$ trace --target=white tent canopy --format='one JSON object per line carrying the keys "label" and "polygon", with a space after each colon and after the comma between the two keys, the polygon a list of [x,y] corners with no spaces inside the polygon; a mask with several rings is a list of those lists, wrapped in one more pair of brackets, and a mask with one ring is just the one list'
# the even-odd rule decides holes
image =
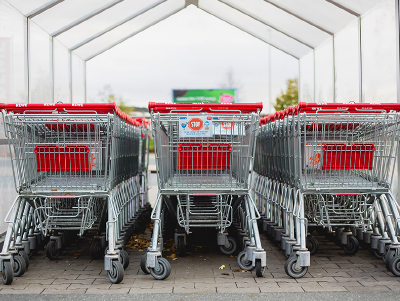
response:
{"label": "white tent canopy", "polygon": [[155,24],[192,5],[232,25],[300,60],[300,81],[299,96],[301,101],[330,102],[397,102],[398,80],[399,17],[398,0],[169,0],[28,0],[0,0],[0,26],[6,30],[0,34],[1,42],[12,50],[10,69],[12,86],[6,87],[8,98],[0,101],[39,102],[86,102],[85,71],[85,62]]}

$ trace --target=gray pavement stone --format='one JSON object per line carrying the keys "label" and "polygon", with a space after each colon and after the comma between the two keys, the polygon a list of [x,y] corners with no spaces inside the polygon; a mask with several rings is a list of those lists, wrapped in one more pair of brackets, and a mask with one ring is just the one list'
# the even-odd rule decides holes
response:
{"label": "gray pavement stone", "polygon": [[46,288],[40,293],[43,294],[53,294],[51,295],[58,294],[85,294],[87,290],[86,288],[74,290],[61,290],[54,288]]}
{"label": "gray pavement stone", "polygon": [[380,292],[389,291],[390,289],[389,287],[381,285],[377,286],[362,286],[364,287],[350,286],[346,287],[347,290],[351,292],[367,292],[365,291],[374,292]]}
{"label": "gray pavement stone", "polygon": [[173,287],[170,287],[166,288],[153,288],[151,291],[147,289],[139,288],[132,288],[130,289],[129,294],[165,294],[172,293],[173,291]]}
{"label": "gray pavement stone", "polygon": [[216,288],[199,288],[199,289],[188,287],[175,287],[174,285],[173,289],[173,293],[178,294],[182,294],[201,293],[214,293],[216,292]]}
{"label": "gray pavement stone", "polygon": [[[172,266],[172,272],[169,278],[163,281],[155,281],[151,275],[144,275],[139,268],[140,257],[144,253],[128,248],[131,264],[125,272],[125,277],[121,284],[113,285],[108,281],[107,272],[103,270],[103,260],[91,260],[88,251],[89,242],[82,242],[68,250],[56,261],[50,261],[44,255],[44,251],[40,251],[38,256],[32,258],[29,269],[22,277],[16,278],[13,284],[9,286],[0,286],[0,295],[9,294],[61,294],[67,296],[71,294],[127,294],[131,295],[164,294],[197,294],[214,293],[223,294],[227,293],[244,294],[250,294],[291,292],[296,293],[303,292],[319,292],[332,293],[342,291],[360,293],[371,292],[400,291],[400,278],[394,277],[385,267],[382,260],[376,258],[366,250],[362,249],[354,256],[347,256],[340,248],[323,238],[317,237],[320,241],[320,252],[313,256],[309,270],[305,277],[295,280],[286,275],[283,268],[286,259],[281,251],[271,242],[262,235],[262,242],[267,252],[267,267],[264,277],[256,277],[254,272],[243,272],[237,267],[236,257],[228,257],[213,249],[198,248],[198,251],[192,251],[186,256],[175,260],[169,259]],[[76,252],[74,248],[79,251],[80,256],[76,258],[72,255]],[[225,265],[225,269],[219,270],[220,265]]]}
{"label": "gray pavement stone", "polygon": [[128,294],[130,290],[130,288],[111,289],[101,289],[91,288],[91,287],[87,289],[86,293],[89,294],[124,294]]}
{"label": "gray pavement stone", "polygon": [[259,287],[247,288],[234,288],[234,289],[223,287],[217,287],[217,292],[220,293],[233,293],[237,294],[242,293],[259,293],[261,292]]}

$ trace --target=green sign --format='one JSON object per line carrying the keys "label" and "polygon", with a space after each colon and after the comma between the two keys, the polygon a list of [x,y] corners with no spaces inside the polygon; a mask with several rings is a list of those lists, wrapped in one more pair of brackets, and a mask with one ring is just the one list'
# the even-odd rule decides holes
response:
{"label": "green sign", "polygon": [[232,103],[237,102],[237,94],[236,89],[209,89],[205,90],[197,89],[192,89],[188,90],[173,90],[173,102],[176,103],[203,103],[201,102],[208,103]]}

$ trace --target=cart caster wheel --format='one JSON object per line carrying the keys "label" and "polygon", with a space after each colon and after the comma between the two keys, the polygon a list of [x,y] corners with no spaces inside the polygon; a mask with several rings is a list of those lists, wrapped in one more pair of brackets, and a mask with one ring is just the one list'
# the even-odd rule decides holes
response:
{"label": "cart caster wheel", "polygon": [[165,258],[159,257],[158,259],[157,257],[158,263],[158,269],[154,268],[150,268],[149,270],[151,275],[157,280],[163,280],[167,278],[170,274],[171,272],[171,268],[170,264]]}
{"label": "cart caster wheel", "polygon": [[257,278],[258,277],[263,277],[264,275],[265,269],[266,268],[261,266],[261,259],[256,259],[255,266],[255,270]]}
{"label": "cart caster wheel", "polygon": [[140,265],[141,269],[144,274],[150,274],[150,271],[147,266],[147,254],[144,254],[141,258]]}
{"label": "cart caster wheel", "polygon": [[385,254],[379,252],[378,250],[374,249],[373,248],[372,252],[375,256],[375,257],[379,259],[383,259],[383,255]]}
{"label": "cart caster wheel", "polygon": [[343,249],[347,255],[353,255],[357,253],[359,249],[359,243],[357,239],[353,236],[349,236],[348,239],[348,243],[345,245],[343,245]]}
{"label": "cart caster wheel", "polygon": [[396,251],[392,250],[388,250],[388,251],[385,256],[384,258],[384,262],[386,267],[389,271],[391,271],[391,267],[390,269],[391,263],[394,257],[396,257]]}
{"label": "cart caster wheel", "polygon": [[37,248],[35,249],[30,249],[30,253],[28,255],[29,260],[30,259],[34,256],[38,254],[38,249]]}
{"label": "cart caster wheel", "polygon": [[246,256],[246,251],[242,251],[238,254],[237,259],[237,260],[239,267],[243,270],[251,271],[255,268],[252,264],[252,261],[250,261],[245,258]]}
{"label": "cart caster wheel", "polygon": [[290,254],[288,254],[287,255],[286,250],[284,250],[283,253],[286,259],[288,259],[290,256]]}
{"label": "cart caster wheel", "polygon": [[92,258],[96,260],[101,259],[104,257],[104,251],[101,245],[101,241],[98,239],[94,239],[91,244],[90,249],[90,254]]}
{"label": "cart caster wheel", "polygon": [[120,261],[124,269],[126,269],[129,265],[129,256],[127,252],[125,250],[121,249],[119,255],[120,253],[119,258],[120,256]]}
{"label": "cart caster wheel", "polygon": [[53,240],[51,241],[49,241],[46,247],[46,255],[50,260],[54,260],[58,259],[59,255],[60,255],[60,251],[57,246],[57,242]]}
{"label": "cart caster wheel", "polygon": [[308,267],[307,266],[298,268],[297,270],[296,265],[298,258],[297,256],[291,256],[286,262],[284,268],[287,275],[295,279],[303,277],[307,272],[308,271]]}
{"label": "cart caster wheel", "polygon": [[26,270],[28,269],[29,265],[29,257],[27,253],[23,250],[20,250],[18,253],[24,260],[26,264]]}
{"label": "cart caster wheel", "polygon": [[24,259],[24,258],[19,255],[15,255],[13,259],[14,259],[13,276],[15,277],[19,277],[23,275],[25,273],[26,269],[26,263]]}
{"label": "cart caster wheel", "polygon": [[317,240],[312,236],[307,236],[306,241],[306,246],[310,253],[310,255],[313,255],[318,252],[319,248],[319,244]]}
{"label": "cart caster wheel", "polygon": [[228,248],[223,245],[220,246],[220,250],[223,254],[227,255],[231,255],[235,252],[237,248],[237,244],[235,239],[231,237],[227,237],[227,238],[229,242],[229,246]]}
{"label": "cart caster wheel", "polygon": [[3,265],[2,278],[3,284],[8,285],[10,285],[13,281],[13,269],[10,261],[3,261]]}
{"label": "cart caster wheel", "polygon": [[118,261],[120,260],[114,260],[113,259],[111,268],[108,272],[108,277],[111,282],[111,283],[116,284],[120,283],[123,280],[124,276],[124,270],[123,265]]}
{"label": "cart caster wheel", "polygon": [[399,277],[400,275],[400,255],[397,255],[391,260],[390,265],[390,270],[394,275]]}
{"label": "cart caster wheel", "polygon": [[185,249],[184,238],[183,236],[179,236],[178,239],[178,243],[177,247],[178,251],[178,256],[183,257],[185,254]]}

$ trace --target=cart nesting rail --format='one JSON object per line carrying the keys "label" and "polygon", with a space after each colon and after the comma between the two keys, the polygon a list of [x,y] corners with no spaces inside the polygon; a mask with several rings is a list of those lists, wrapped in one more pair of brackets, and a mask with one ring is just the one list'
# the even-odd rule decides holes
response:
{"label": "cart nesting rail", "polygon": [[356,237],[370,244],[371,230],[374,234],[372,248],[383,254],[390,250],[399,255],[400,245],[397,238],[400,224],[398,207],[390,191],[397,154],[400,124],[400,104],[331,104],[301,103],[297,106],[289,108],[261,120],[262,125],[258,137],[254,173],[255,183],[253,190],[257,205],[264,218],[264,227],[268,235],[277,241],[289,258],[285,266],[287,274],[295,278],[304,276],[310,263],[309,250],[313,254],[318,248],[318,242],[311,236],[307,237],[307,228],[325,228],[331,233],[335,229],[335,239],[347,254],[355,254],[358,250],[359,242]]}
{"label": "cart nesting rail", "polygon": [[165,212],[171,214],[178,225],[175,235],[175,243],[178,247],[178,253],[183,255],[186,242],[186,236],[192,227],[212,227],[218,230],[217,241],[221,251],[226,254],[232,254],[237,249],[237,243],[234,238],[228,236],[226,229],[232,224],[233,216],[237,213],[238,219],[248,240],[244,244],[244,249],[238,257],[238,262],[248,270],[256,269],[257,275],[262,275],[266,262],[266,255],[261,245],[256,220],[259,214],[249,193],[249,175],[254,153],[255,137],[259,124],[259,114],[263,104],[173,104],[149,103],[149,110],[151,114],[153,135],[155,142],[156,161],[159,193],[151,216],[155,222],[151,244],[146,255],[142,258],[142,270],[146,273],[150,272],[155,279],[166,279],[172,269],[167,261],[161,257],[163,242],[162,231]]}
{"label": "cart nesting rail", "polygon": [[[122,281],[125,269],[129,263],[127,253],[122,249],[129,235],[129,228],[134,225],[136,218],[147,205],[147,176],[146,149],[148,133],[143,120],[135,120],[122,113],[114,103],[108,104],[5,104],[3,112],[3,117],[6,136],[9,142],[15,185],[19,195],[13,204],[6,218],[9,225],[0,259],[3,283],[11,284],[13,276],[22,276],[29,263],[28,255],[35,253],[44,237],[51,236],[46,248],[46,255],[51,259],[57,259],[70,234],[81,235],[90,229],[96,232],[91,247],[91,256],[96,259],[104,258],[105,265],[110,281],[116,283]],[[104,257],[107,240],[109,249]]]}

